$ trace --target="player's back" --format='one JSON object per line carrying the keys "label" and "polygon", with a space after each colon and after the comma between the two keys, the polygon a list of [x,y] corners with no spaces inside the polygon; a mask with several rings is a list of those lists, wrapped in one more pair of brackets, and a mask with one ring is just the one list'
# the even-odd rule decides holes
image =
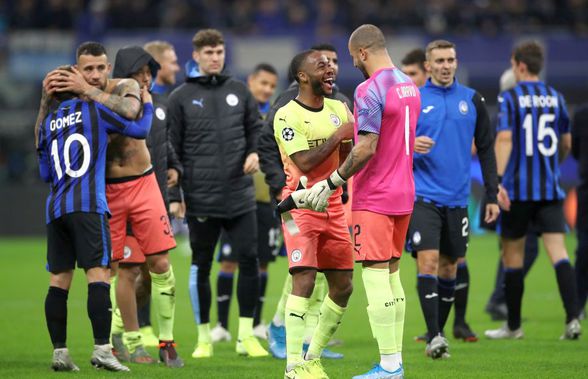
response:
{"label": "player's back", "polygon": [[499,97],[499,104],[500,110],[497,131],[508,130],[512,131],[512,150],[507,168],[504,175],[503,184],[512,200],[527,201],[554,200],[563,199],[565,195],[559,184],[560,173],[558,155],[558,144],[562,135],[570,132],[570,122],[563,96],[551,87],[540,81],[520,82],[512,89],[501,93]]}
{"label": "player's back", "polygon": [[415,192],[413,173],[413,159],[415,132],[417,121],[420,111],[420,92],[412,81],[397,68],[387,68],[378,71],[357,87],[355,94],[355,135],[365,132],[379,134],[378,144],[374,155],[362,170],[354,176],[353,189],[353,210],[366,210],[389,215],[399,215],[411,213],[413,208]]}
{"label": "player's back", "polygon": [[50,182],[50,193],[47,199],[46,210],[46,219],[48,223],[57,218],[69,213],[80,212],[107,213],[108,209],[104,193],[105,158],[108,141],[107,131],[122,131],[125,127],[113,113],[97,103],[84,101],[77,99],[63,101],[49,113],[42,125],[39,140],[39,150],[41,170],[45,180]]}

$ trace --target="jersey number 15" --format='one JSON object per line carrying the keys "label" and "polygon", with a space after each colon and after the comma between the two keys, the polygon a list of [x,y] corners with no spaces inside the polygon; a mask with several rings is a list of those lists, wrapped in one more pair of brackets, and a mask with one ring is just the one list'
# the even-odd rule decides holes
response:
{"label": "jersey number 15", "polygon": [[[554,114],[547,113],[540,115],[538,122],[537,143],[538,150],[543,156],[550,157],[556,153],[558,141],[557,134],[550,124],[556,119]],[[525,131],[525,148],[526,156],[533,156],[534,149],[533,148],[534,141],[533,136],[533,119],[532,114],[527,114],[523,122],[523,128]],[[550,137],[551,143],[549,147],[546,147],[545,142],[545,137]]]}

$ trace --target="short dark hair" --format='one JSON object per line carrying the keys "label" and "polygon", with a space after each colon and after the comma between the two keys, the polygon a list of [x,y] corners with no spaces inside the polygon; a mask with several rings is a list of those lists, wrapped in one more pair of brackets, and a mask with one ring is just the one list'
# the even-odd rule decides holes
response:
{"label": "short dark hair", "polygon": [[277,76],[278,74],[277,69],[276,71],[275,67],[268,63],[258,63],[260,64],[256,65],[252,72],[252,74],[256,74],[260,72],[260,71],[264,71]]}
{"label": "short dark hair", "polygon": [[423,49],[418,48],[411,51],[405,55],[401,62],[402,65],[414,65],[414,64],[418,65],[421,70],[425,71],[425,67],[424,64],[426,60],[426,55]]}
{"label": "short dark hair", "polygon": [[[56,102],[60,103],[67,100],[73,99],[78,97],[78,95],[72,92],[55,92],[52,96]],[[73,73],[73,70],[71,65],[64,65],[57,67],[58,70],[62,70],[67,71]],[[56,105],[58,104],[53,104]]]}
{"label": "short dark hair", "polygon": [[543,67],[544,59],[544,50],[542,46],[536,41],[530,41],[528,42],[524,42],[518,45],[513,51],[512,56],[517,63],[525,63],[529,72],[534,75],[539,75]]}
{"label": "short dark hair", "polygon": [[215,29],[204,29],[197,32],[194,36],[192,40],[192,45],[193,43],[194,50],[198,50],[204,47],[208,46],[212,46],[212,47],[220,45],[224,45],[224,39],[223,35],[219,30]]}
{"label": "short dark hair", "polygon": [[82,55],[91,55],[97,57],[97,56],[106,55],[106,50],[104,46],[100,43],[91,41],[87,41],[79,45],[76,51],[76,58],[78,58]]}
{"label": "short dark hair", "polygon": [[449,41],[445,40],[434,40],[427,45],[426,50],[426,58],[428,59],[430,56],[430,54],[433,50],[438,49],[456,49],[456,45],[453,43]]}
{"label": "short dark hair", "polygon": [[300,82],[297,74],[301,71],[301,68],[308,56],[317,51],[312,49],[308,49],[299,53],[292,59],[289,70],[289,74],[296,82]]}
{"label": "short dark hair", "polygon": [[330,51],[332,52],[337,53],[337,51],[334,45],[327,43],[320,43],[310,47],[311,50],[324,51]]}

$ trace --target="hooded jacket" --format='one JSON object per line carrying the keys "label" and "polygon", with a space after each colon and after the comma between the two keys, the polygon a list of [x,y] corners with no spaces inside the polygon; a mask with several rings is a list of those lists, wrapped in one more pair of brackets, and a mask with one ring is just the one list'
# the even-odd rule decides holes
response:
{"label": "hooded jacket", "polygon": [[169,96],[170,139],[184,169],[182,185],[188,216],[203,217],[232,218],[256,209],[255,194],[252,176],[243,174],[243,166],[246,158],[250,153],[257,152],[257,139],[262,122],[258,110],[258,105],[244,83],[224,73],[218,75],[190,77]]}
{"label": "hooded jacket", "polygon": [[[152,94],[153,99],[154,115],[150,133],[146,139],[146,143],[149,150],[154,171],[163,197],[167,207],[169,201],[181,201],[178,188],[172,188],[168,195],[167,180],[167,169],[172,168],[177,170],[181,178],[182,172],[182,167],[168,139],[168,129],[167,106],[165,97],[161,95]],[[155,77],[160,66],[144,49],[138,46],[124,47],[118,51],[116,56],[113,74],[114,78],[130,78],[132,74],[136,72],[145,65],[149,65],[152,75]]]}

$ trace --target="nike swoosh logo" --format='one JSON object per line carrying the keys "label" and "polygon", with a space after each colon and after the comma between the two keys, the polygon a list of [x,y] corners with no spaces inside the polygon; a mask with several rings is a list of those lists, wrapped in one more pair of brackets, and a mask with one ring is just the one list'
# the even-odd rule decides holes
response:
{"label": "nike swoosh logo", "polygon": [[429,113],[433,108],[434,110],[434,106],[428,106],[421,111],[424,113]]}
{"label": "nike swoosh logo", "polygon": [[298,315],[294,313],[291,312],[289,315],[290,316],[299,318],[303,320],[304,320],[304,317],[306,313],[302,314],[303,315]]}
{"label": "nike swoosh logo", "polygon": [[304,121],[305,124],[310,124],[310,122],[308,121]]}
{"label": "nike swoosh logo", "polygon": [[434,292],[430,294],[426,294],[425,297],[427,299],[431,299],[438,296],[438,294]]}

